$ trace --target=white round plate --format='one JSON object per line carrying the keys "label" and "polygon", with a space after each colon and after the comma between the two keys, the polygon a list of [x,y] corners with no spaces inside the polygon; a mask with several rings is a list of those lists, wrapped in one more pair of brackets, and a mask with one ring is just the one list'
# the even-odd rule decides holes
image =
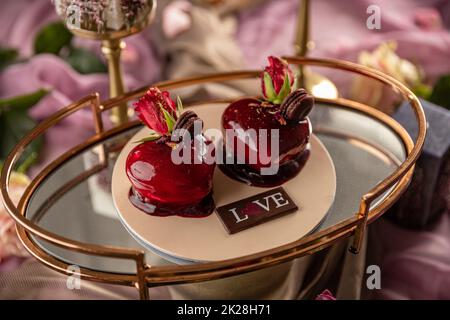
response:
{"label": "white round plate", "polygon": [[[225,230],[216,212],[205,218],[188,218],[176,216],[163,217],[151,216],[139,210],[130,203],[128,195],[131,185],[125,173],[125,162],[128,154],[135,145],[132,141],[137,141],[148,135],[148,129],[144,128],[137,133],[123,149],[116,162],[112,179],[112,196],[121,221],[134,238],[143,246],[161,256],[176,263],[215,261],[243,256],[274,248],[295,241],[313,231],[325,217],[334,200],[336,188],[336,175],[333,163],[325,147],[314,134],[311,138],[311,155],[303,169],[296,177],[282,185],[285,190],[298,206],[298,211],[231,235]],[[224,175],[219,168],[216,168],[214,178],[214,198],[217,207],[269,190],[268,188],[252,187],[231,179]],[[205,123],[205,128],[220,128],[221,114],[228,104],[222,103],[207,104],[191,107]]]}

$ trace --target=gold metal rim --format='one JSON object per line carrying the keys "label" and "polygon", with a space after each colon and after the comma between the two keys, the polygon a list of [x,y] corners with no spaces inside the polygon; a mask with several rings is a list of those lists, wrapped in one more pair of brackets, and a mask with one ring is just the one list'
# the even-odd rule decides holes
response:
{"label": "gold metal rim", "polygon": [[[402,135],[408,137],[406,131],[391,118],[386,116],[381,112],[374,109],[369,109],[365,106],[343,99],[339,102],[343,105],[337,105],[333,100],[319,99],[319,101],[332,104],[337,106],[366,114],[379,121],[384,123],[394,129],[398,135]],[[24,213],[26,206],[36,187],[38,187],[42,181],[62,164],[66,161],[66,157],[62,156],[51,164],[51,168],[40,173],[35,179],[30,186],[30,191],[19,207],[20,211]],[[58,260],[47,254],[38,248],[39,254],[34,253],[34,255],[39,257],[41,261],[49,260],[49,266],[60,271],[66,269],[68,264],[63,261]],[[109,274],[90,270],[84,268],[81,273],[89,279],[95,279],[102,282],[110,282]],[[169,269],[170,274],[176,278],[173,278],[168,276],[160,277],[157,279],[153,279],[149,282],[153,285],[171,284],[180,283],[173,271]],[[27,248],[32,248],[33,245],[39,247],[39,246],[24,229],[21,235],[27,239],[22,239]],[[349,235],[351,230],[347,230],[345,234],[341,232],[337,238],[330,238],[330,241],[320,243],[322,248],[341,238],[345,235]],[[117,132],[115,130],[111,132],[105,132],[106,136],[97,141],[91,141],[85,148],[108,138]],[[267,262],[267,255],[272,252],[261,252],[253,257],[255,260],[262,259]],[[267,263],[250,266],[244,270],[249,271],[271,265]],[[290,254],[283,257],[280,251],[280,256],[278,261],[282,262],[293,258],[294,256]],[[122,129],[125,131],[139,124],[137,121],[128,124]],[[84,147],[79,150],[70,150],[66,153],[69,155],[78,154]],[[295,254],[295,257],[301,256],[310,248],[302,251],[298,250]],[[157,272],[166,273],[168,270],[159,270],[154,267],[153,272]],[[347,221],[351,225],[353,218],[342,222],[344,226]],[[310,243],[314,243],[320,236],[313,237]],[[295,247],[300,244],[295,243],[290,243],[289,247]],[[369,218],[369,223],[376,216],[371,214]],[[329,228],[324,232],[334,232],[333,228]],[[204,265],[205,267],[216,268],[214,265]],[[202,276],[209,280],[209,273]],[[47,255],[48,259],[43,259],[43,254]],[[303,244],[305,237],[298,243]],[[235,272],[243,272],[244,268]],[[182,273],[184,270],[177,270]],[[230,261],[231,265],[235,261]],[[94,273],[95,277],[90,273]],[[394,201],[396,197],[391,200]],[[87,246],[90,244],[84,244]]]}
{"label": "gold metal rim", "polygon": [[[340,239],[355,234],[355,241],[352,248],[354,252],[358,251],[367,224],[377,218],[391,206],[405,190],[411,179],[415,163],[422,149],[426,132],[426,122],[424,113],[419,101],[408,88],[396,80],[380,72],[352,63],[338,60],[288,57],[288,61],[293,64],[319,66],[344,70],[364,75],[385,83],[401,93],[405,99],[409,101],[417,119],[419,130],[415,145],[403,128],[390,117],[368,106],[340,98],[328,102],[365,113],[386,124],[403,140],[408,157],[394,172],[362,197],[359,211],[355,216],[327,229],[301,239],[293,243],[260,253],[231,260],[185,266],[171,266],[151,267],[144,264],[144,252],[137,250],[87,244],[68,239],[52,233],[32,223],[24,217],[27,201],[40,182],[35,178],[25,192],[17,208],[9,197],[8,183],[14,164],[27,145],[50,127],[83,107],[90,106],[94,114],[96,134],[88,140],[56,159],[54,163],[63,162],[89,146],[117,133],[122,132],[131,127],[134,123],[128,123],[104,132],[101,117],[101,113],[122,102],[133,99],[144,93],[147,87],[136,90],[119,97],[107,100],[100,104],[98,95],[94,94],[64,108],[45,120],[18,143],[6,159],[0,181],[1,190],[5,207],[18,224],[19,235],[27,248],[41,261],[59,271],[67,273],[67,264],[47,254],[35,246],[30,238],[32,234],[64,248],[93,255],[112,257],[135,260],[137,267],[137,275],[109,274],[82,268],[81,275],[92,280],[125,284],[133,284],[139,288],[142,298],[148,298],[147,286],[203,281],[217,279],[255,270],[277,264],[306,254],[310,254],[326,247]],[[155,83],[161,88],[169,89],[209,82],[217,82],[252,78],[259,75],[259,71],[241,71]],[[385,191],[393,187],[391,193],[374,210],[369,210],[371,202]]]}

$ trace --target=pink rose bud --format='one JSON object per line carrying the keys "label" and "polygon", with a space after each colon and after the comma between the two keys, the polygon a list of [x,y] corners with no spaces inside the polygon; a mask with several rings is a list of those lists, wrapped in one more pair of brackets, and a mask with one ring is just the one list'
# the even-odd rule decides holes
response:
{"label": "pink rose bud", "polygon": [[286,61],[280,58],[272,56],[268,57],[269,64],[264,70],[262,74],[262,93],[265,99],[275,104],[280,104],[291,92],[293,88],[295,78],[293,73]]}
{"label": "pink rose bud", "polygon": [[140,120],[144,123],[151,129],[161,135],[165,135],[171,132],[175,121],[177,117],[176,113],[177,109],[175,102],[170,97],[169,93],[166,91],[161,91],[155,87],[151,87],[146,93],[143,97],[142,97],[134,104],[136,113]]}

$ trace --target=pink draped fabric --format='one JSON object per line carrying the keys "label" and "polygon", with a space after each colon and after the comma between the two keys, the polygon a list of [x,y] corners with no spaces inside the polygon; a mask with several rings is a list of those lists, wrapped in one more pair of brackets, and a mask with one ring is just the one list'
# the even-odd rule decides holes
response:
{"label": "pink draped fabric", "polygon": [[[69,103],[93,92],[99,92],[102,98],[108,97],[108,80],[106,74],[100,74],[80,75],[58,57],[46,54],[31,57],[27,62],[13,66],[2,72],[0,80],[0,97],[6,97],[31,91],[44,86],[52,90],[51,94],[44,98],[33,110],[33,114],[38,120],[46,117],[57,109]],[[10,0],[3,3],[0,15],[2,19],[0,31],[0,45],[19,49],[21,57],[28,59],[32,54],[33,41],[38,29],[50,22],[59,20],[50,1],[16,0]],[[132,36],[126,39],[127,46],[122,56],[122,61],[126,85],[130,90],[159,79],[160,75],[159,58],[154,54],[154,49],[149,41],[149,32],[147,31],[141,34]],[[76,45],[90,48],[100,56],[100,49],[97,41],[75,39]]]}
{"label": "pink draped fabric", "polygon": [[[450,33],[443,29],[426,29],[419,22],[422,8],[431,7],[440,12],[446,24],[450,23],[450,2],[438,0],[358,0],[313,0],[312,5],[312,37],[317,45],[310,55],[355,60],[360,50],[373,48],[382,41],[397,40],[399,55],[421,65],[429,79],[434,79],[440,74],[450,72]],[[449,218],[446,214],[437,225],[428,231],[419,232],[405,231],[386,222],[382,226],[384,257],[382,267],[382,289],[376,296],[380,298],[450,298],[446,289],[450,284],[450,223]],[[7,97],[44,87],[52,89],[51,93],[32,109],[32,116],[39,120],[47,117],[61,107],[96,90],[104,99],[108,94],[106,74],[79,75],[55,55],[40,55],[31,58],[27,62],[10,67],[0,74],[0,97]],[[297,7],[297,0],[273,0],[256,9],[239,14],[236,38],[249,67],[263,67],[267,55],[280,55],[292,53]],[[19,48],[22,57],[29,57],[32,52],[32,42],[39,27],[57,19],[50,1],[20,0],[2,1],[0,15],[0,45]],[[131,89],[148,84],[160,77],[160,59],[155,55],[149,32],[127,38],[127,48],[123,58],[127,86]],[[90,133],[85,120],[90,114],[82,112],[52,129],[47,136],[45,155],[52,158],[71,145],[83,140]],[[366,28],[367,6],[375,4],[381,8],[381,30],[370,31]],[[15,267],[21,261],[12,258],[0,266],[0,271]],[[92,48],[98,52],[98,44],[77,39],[77,44]]]}
{"label": "pink draped fabric", "polygon": [[383,250],[383,256],[381,268],[381,289],[374,292],[374,297],[380,299],[450,299],[450,217],[448,213],[441,217],[437,223],[428,230],[419,232],[399,228],[385,219],[375,226],[379,235],[378,241]]}
{"label": "pink draped fabric", "polygon": [[[311,38],[315,44],[315,48],[310,52],[310,56],[323,57],[332,57],[355,61],[360,50],[370,50],[377,46],[381,41],[394,40],[398,42],[398,52],[401,57],[417,63],[423,67],[427,76],[434,80],[437,75],[450,71],[450,59],[448,59],[450,48],[450,33],[445,29],[433,30],[425,30],[416,24],[416,16],[421,13],[422,8],[431,7],[440,12],[449,20],[450,2],[438,0],[359,0],[355,1],[343,0],[313,0],[311,4]],[[293,41],[295,37],[295,33],[297,14],[297,0],[278,0],[269,2],[265,5],[240,15],[237,35],[237,39],[246,59],[248,65],[259,68],[265,64],[265,60],[268,55],[280,55],[293,53]],[[381,14],[381,30],[369,30],[366,26],[366,21],[369,15],[365,12],[370,5],[379,5]]]}

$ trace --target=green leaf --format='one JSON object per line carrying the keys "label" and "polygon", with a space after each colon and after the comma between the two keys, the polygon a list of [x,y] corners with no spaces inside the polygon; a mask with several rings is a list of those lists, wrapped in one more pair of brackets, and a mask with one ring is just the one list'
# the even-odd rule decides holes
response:
{"label": "green leaf", "polygon": [[6,112],[10,110],[20,111],[25,112],[34,105],[41,100],[44,96],[48,94],[49,91],[44,89],[40,89],[34,92],[22,95],[4,99],[0,99],[0,112]]}
{"label": "green leaf", "polygon": [[35,54],[45,53],[49,53],[57,55],[63,47],[70,46],[73,35],[66,27],[62,22],[53,22],[43,27],[38,33],[34,41],[34,50]]}
{"label": "green leaf", "polygon": [[433,88],[429,101],[430,101],[436,104],[444,107],[448,109],[450,109],[450,74],[446,75],[445,75],[438,79],[438,80]]}
{"label": "green leaf", "polygon": [[0,70],[11,64],[16,60],[18,56],[18,52],[16,49],[8,48],[0,48]]}
{"label": "green leaf", "polygon": [[141,143],[149,141],[153,141],[158,139],[162,136],[160,134],[155,131],[151,129],[148,129],[149,133],[149,136],[142,139],[134,142],[135,143]]}
{"label": "green leaf", "polygon": [[286,74],[284,80],[283,85],[279,93],[273,103],[278,104],[282,103],[285,98],[290,94],[291,90],[290,80],[288,74]]}
{"label": "green leaf", "polygon": [[177,107],[176,114],[177,112],[177,117],[181,117],[179,116],[184,112],[184,108],[180,97],[178,95],[177,98]]}
{"label": "green leaf", "polygon": [[[22,110],[11,109],[10,111],[0,113],[0,160],[4,161],[9,153],[18,142],[22,138],[32,129],[33,129],[37,123]],[[43,145],[43,137],[39,136],[29,145],[25,149],[21,157],[18,162],[19,169],[23,172],[33,163],[35,162]]]}
{"label": "green leaf", "polygon": [[165,120],[167,125],[168,131],[169,132],[171,133],[175,124],[176,120],[174,118],[168,111],[163,108],[161,104],[160,103],[160,108],[163,113]]}
{"label": "green leaf", "polygon": [[156,140],[160,138],[162,136],[158,134],[155,135],[151,135],[149,136],[134,142],[135,143],[142,143]]}
{"label": "green leaf", "polygon": [[159,133],[154,130],[147,127],[147,131],[149,131],[149,135],[151,136],[156,135],[161,135]]}
{"label": "green leaf", "polygon": [[[4,160],[12,149],[19,141],[26,134],[35,127],[36,123],[32,118],[27,115],[27,111],[45,96],[48,92],[47,90],[41,89],[34,92],[27,94],[5,99],[0,99],[0,160]],[[43,140],[42,136],[36,138],[31,144],[27,146],[18,162],[18,171],[25,172],[37,159],[43,144]]]}
{"label": "green leaf", "polygon": [[107,67],[95,54],[88,50],[83,48],[71,48],[68,55],[65,59],[75,70],[82,74],[99,73],[107,73]]}
{"label": "green leaf", "polygon": [[263,78],[265,91],[265,95],[267,99],[267,100],[272,101],[276,98],[276,95],[275,90],[273,86],[273,82],[271,77],[269,73],[268,72],[264,72]]}

